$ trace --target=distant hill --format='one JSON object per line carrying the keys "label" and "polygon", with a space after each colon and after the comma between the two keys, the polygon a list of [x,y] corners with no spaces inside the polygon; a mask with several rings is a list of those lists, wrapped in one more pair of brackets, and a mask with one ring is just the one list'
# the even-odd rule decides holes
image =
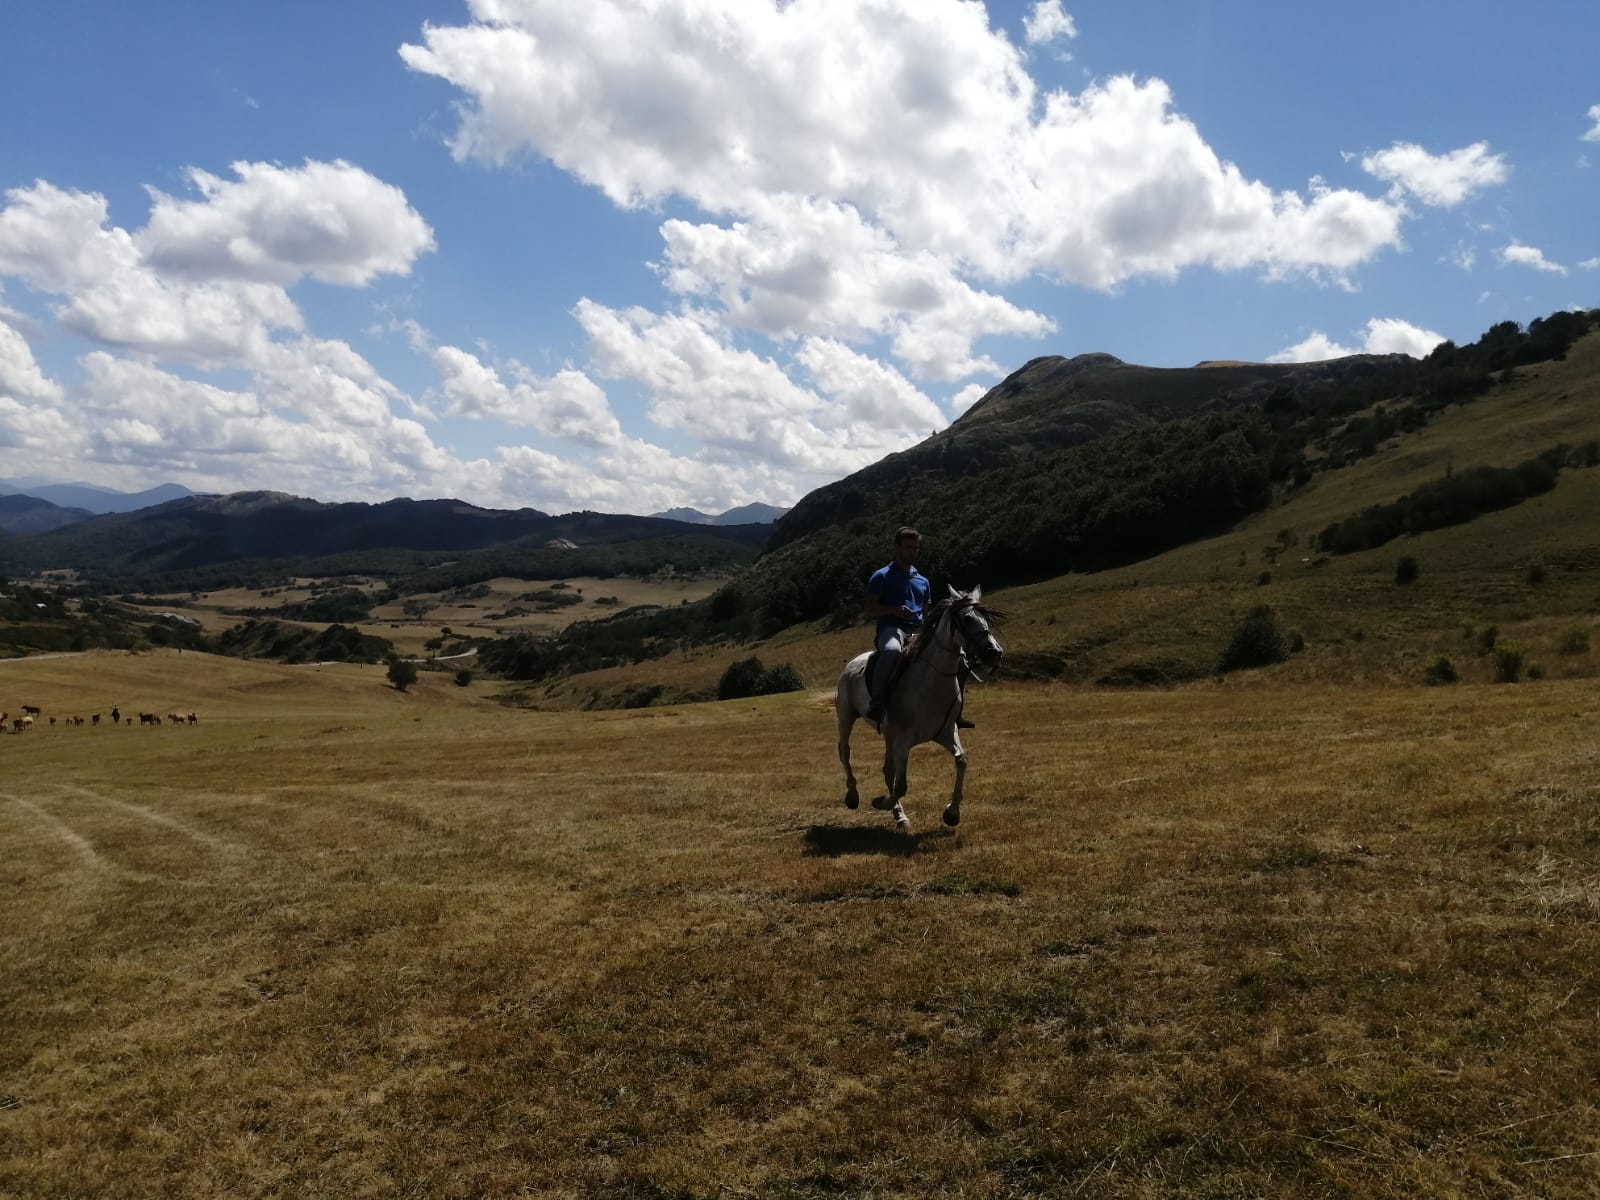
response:
{"label": "distant hill", "polygon": [[90,515],[131,512],[195,494],[181,485],[166,483],[133,494],[86,483],[58,484],[25,481],[0,480],[0,493],[9,492],[41,499],[63,508],[82,510]]}
{"label": "distant hill", "polygon": [[93,514],[82,509],[61,507],[49,501],[24,494],[0,495],[0,528],[15,534],[28,534],[44,532],[89,519]]}
{"label": "distant hill", "polygon": [[[156,576],[215,568],[230,563],[316,564],[316,573],[364,572],[392,577],[479,555],[473,569],[513,568],[520,558],[574,556],[575,566],[596,565],[584,548],[662,541],[659,553],[627,554],[626,563],[648,570],[670,565],[689,570],[702,561],[722,566],[751,559],[769,532],[760,526],[704,527],[655,518],[583,512],[554,516],[533,509],[493,510],[450,499],[329,504],[276,492],[245,492],[222,496],[191,496],[126,514],[107,514],[11,541],[2,549],[13,571],[72,567],[100,579]],[[554,539],[566,539],[580,549],[553,552],[545,546]],[[701,540],[706,549],[681,541],[687,537]],[[617,555],[597,559],[602,568]]]}
{"label": "distant hill", "polygon": [[764,524],[774,522],[786,513],[786,509],[758,502],[734,508],[719,514],[708,514],[690,507],[673,508],[653,515],[658,518],[693,524],[723,526],[743,524]]}

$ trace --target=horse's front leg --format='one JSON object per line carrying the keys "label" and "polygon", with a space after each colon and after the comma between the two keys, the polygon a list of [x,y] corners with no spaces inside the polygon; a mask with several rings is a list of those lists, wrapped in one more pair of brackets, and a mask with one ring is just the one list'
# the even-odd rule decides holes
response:
{"label": "horse's front leg", "polygon": [[950,800],[943,813],[943,820],[946,825],[953,827],[959,824],[961,817],[961,807],[964,791],[964,782],[967,766],[967,757],[960,741],[958,731],[952,727],[947,738],[939,742],[952,754],[954,765],[954,785]]}
{"label": "horse's front leg", "polygon": [[874,808],[890,812],[901,831],[909,831],[910,822],[901,802],[908,789],[907,767],[911,746],[898,738],[886,738],[884,768],[885,793],[872,801]]}

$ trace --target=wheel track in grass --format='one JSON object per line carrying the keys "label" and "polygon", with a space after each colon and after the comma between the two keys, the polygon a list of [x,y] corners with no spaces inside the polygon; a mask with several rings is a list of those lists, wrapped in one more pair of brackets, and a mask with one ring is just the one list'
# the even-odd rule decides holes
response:
{"label": "wheel track in grass", "polygon": [[128,880],[144,880],[152,877],[122,866],[103,854],[89,838],[80,833],[63,819],[32,801],[7,793],[0,793],[0,811],[22,816],[20,823],[26,831],[42,837],[45,842],[52,843],[70,850],[80,863],[80,871],[91,880],[118,878]]}
{"label": "wheel track in grass", "polygon": [[243,853],[245,847],[212,834],[178,818],[132,802],[108,795],[77,785],[58,785],[58,791],[66,795],[75,796],[125,812],[147,822],[169,830],[220,853],[227,854]]}

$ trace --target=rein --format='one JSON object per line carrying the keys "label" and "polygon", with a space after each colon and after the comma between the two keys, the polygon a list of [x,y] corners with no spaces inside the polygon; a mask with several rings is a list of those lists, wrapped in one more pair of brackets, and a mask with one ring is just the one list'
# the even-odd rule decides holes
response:
{"label": "rein", "polygon": [[[939,676],[947,678],[958,678],[962,672],[962,656],[964,652],[964,645],[959,635],[952,630],[947,640],[940,637],[947,625],[953,626],[954,608],[948,605],[940,615],[938,621],[928,636],[927,654],[939,651],[953,656],[955,664],[953,670],[945,670],[931,661],[925,663],[928,669]],[[920,649],[908,666],[922,661],[922,653]]]}

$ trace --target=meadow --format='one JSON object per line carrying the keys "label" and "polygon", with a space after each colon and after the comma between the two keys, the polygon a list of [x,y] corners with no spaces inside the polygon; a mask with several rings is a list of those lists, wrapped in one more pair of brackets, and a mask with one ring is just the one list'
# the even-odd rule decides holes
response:
{"label": "meadow", "polygon": [[[401,655],[421,658],[428,653],[427,643],[438,639],[443,627],[462,637],[499,637],[514,633],[552,634],[574,621],[598,619],[634,606],[673,606],[706,598],[723,582],[720,578],[696,576],[645,579],[629,577],[599,578],[576,576],[560,581],[534,581],[504,578],[489,579],[469,597],[446,592],[419,593],[374,607],[370,621],[356,623],[360,632],[389,639]],[[247,619],[239,614],[247,610],[273,611],[312,599],[315,579],[296,579],[290,586],[262,591],[244,588],[222,589],[197,595],[171,594],[152,598],[171,601],[176,611],[197,621],[206,634],[214,635]],[[528,599],[530,594],[550,590],[553,584],[577,598],[577,602],[553,607]],[[361,578],[353,584],[374,593],[382,589],[384,580]],[[289,621],[294,625],[320,630],[328,623]]]}
{"label": "meadow", "polygon": [[[807,692],[726,703],[613,712],[530,712],[498,704],[498,684],[457,688],[441,673],[397,693],[378,667],[291,667],[166,652],[0,662],[0,708],[38,703],[46,714],[196,710],[197,726],[47,726],[0,738],[0,953],[0,1195],[35,1197],[983,1196],[1583,1196],[1600,1190],[1600,689],[1587,677],[1433,688],[1275,670],[1146,691],[1003,681],[976,694],[965,822],[952,832],[937,821],[952,773],[939,750],[913,755],[909,838],[878,812],[843,810],[822,649]],[[857,764],[873,761],[872,737],[857,730]]]}

